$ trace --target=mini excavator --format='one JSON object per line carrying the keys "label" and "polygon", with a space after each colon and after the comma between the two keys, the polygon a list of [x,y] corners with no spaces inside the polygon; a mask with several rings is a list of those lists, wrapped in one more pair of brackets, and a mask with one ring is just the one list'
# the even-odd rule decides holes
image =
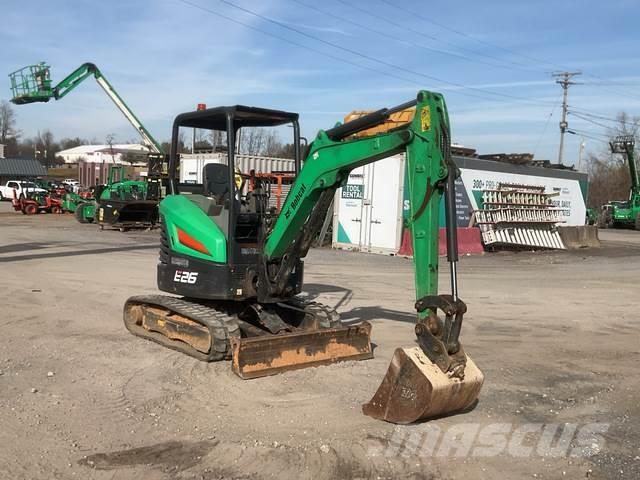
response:
{"label": "mini excavator", "polygon": [[[417,319],[415,327],[417,346],[396,349],[384,380],[362,411],[367,415],[390,422],[403,424],[465,410],[475,404],[483,382],[483,374],[465,353],[459,339],[466,304],[458,297],[455,183],[458,172],[451,159],[449,118],[443,96],[437,93],[421,90],[415,99],[392,108],[383,108],[327,130],[319,130],[302,164],[298,114],[238,105],[178,114],[173,124],[168,195],[160,202],[161,244],[157,274],[158,288],[175,296],[149,295],[130,297],[124,305],[124,323],[131,333],[206,361],[231,360],[233,371],[242,378],[254,378],[290,370],[348,360],[372,359],[369,322],[343,327],[339,315],[334,309],[302,297],[304,258],[319,231],[337,189],[346,184],[351,170],[404,151],[406,156],[410,203],[409,227],[413,238]],[[258,185],[248,192],[237,179],[234,147],[241,128],[278,126],[292,125],[296,178],[279,214],[268,209],[268,185]],[[178,184],[178,140],[180,127],[226,132],[228,164],[205,164],[202,184]],[[445,195],[447,254],[451,276],[451,293],[438,296],[438,258],[439,204]],[[414,112],[404,124],[388,120],[407,109]]]}

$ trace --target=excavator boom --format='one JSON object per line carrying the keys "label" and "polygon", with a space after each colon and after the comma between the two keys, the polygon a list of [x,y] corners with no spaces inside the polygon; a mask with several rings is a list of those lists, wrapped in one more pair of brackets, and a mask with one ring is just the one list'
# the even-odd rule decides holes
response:
{"label": "excavator boom", "polygon": [[[466,306],[458,296],[456,264],[458,260],[456,235],[455,182],[457,171],[450,157],[450,132],[448,115],[443,96],[422,90],[414,100],[390,109],[382,109],[326,131],[320,131],[311,146],[306,160],[264,245],[263,260],[258,280],[258,301],[265,303],[277,301],[286,296],[289,279],[300,259],[305,257],[325,215],[336,189],[347,182],[350,170],[401,152],[406,154],[410,207],[408,226],[412,231],[417,315],[416,332],[418,347],[397,350],[382,384],[370,402],[362,407],[365,414],[395,423],[407,423],[469,408],[477,398],[483,382],[482,373],[464,353],[459,337]],[[445,194],[448,260],[450,265],[451,295],[438,295],[438,261],[439,204]],[[253,371],[271,367],[271,362],[263,362],[260,343],[242,350],[243,339],[236,340],[238,354],[245,353],[248,360],[239,362]],[[414,106],[415,113],[410,121],[392,130],[359,137],[357,132],[372,131],[395,113],[404,111]],[[327,331],[325,335],[318,338],[317,350],[335,334]],[[296,368],[299,357],[292,357],[288,368]],[[444,320],[437,316],[438,310],[444,314]]]}

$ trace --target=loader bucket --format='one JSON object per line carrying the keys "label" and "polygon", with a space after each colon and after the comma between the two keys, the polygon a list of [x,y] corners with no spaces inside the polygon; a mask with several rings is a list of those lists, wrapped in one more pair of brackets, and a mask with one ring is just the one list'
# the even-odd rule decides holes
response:
{"label": "loader bucket", "polygon": [[245,380],[279,373],[285,371],[329,364],[340,361],[369,359],[373,357],[370,339],[371,326],[368,322],[364,322],[359,325],[299,332],[243,338],[231,338],[233,372]]}
{"label": "loader bucket", "polygon": [[472,406],[476,400],[483,384],[484,376],[472,360],[467,356],[463,379],[452,377],[446,374],[426,356],[420,347],[413,348],[399,348],[395,351],[390,365],[381,385],[368,404],[363,405],[363,413],[374,418],[398,424],[407,424],[422,420],[462,411]]}
{"label": "loader bucket", "polygon": [[137,202],[129,202],[125,204],[120,208],[118,218],[118,223],[155,223],[158,216],[158,211],[157,202],[145,201],[139,201]]}

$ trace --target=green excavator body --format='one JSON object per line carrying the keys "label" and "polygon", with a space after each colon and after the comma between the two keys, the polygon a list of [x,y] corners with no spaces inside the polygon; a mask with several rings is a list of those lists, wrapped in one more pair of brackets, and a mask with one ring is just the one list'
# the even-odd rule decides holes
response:
{"label": "green excavator body", "polygon": [[[234,371],[242,378],[253,378],[298,368],[321,365],[343,360],[360,360],[373,357],[370,339],[371,325],[366,322],[356,325],[342,326],[338,312],[299,295],[303,290],[304,260],[322,224],[338,187],[345,185],[352,169],[403,152],[408,166],[410,213],[408,223],[413,239],[415,272],[417,347],[397,349],[385,378],[363,413],[391,422],[405,423],[466,409],[476,400],[483,382],[482,373],[466,355],[458,339],[466,306],[458,296],[455,185],[458,172],[450,157],[450,126],[444,98],[440,94],[421,90],[415,99],[390,109],[381,109],[355,120],[318,133],[301,164],[298,114],[238,105],[182,114],[174,121],[169,169],[169,193],[159,206],[162,224],[160,258],[157,268],[159,290],[183,297],[154,295],[131,297],[124,306],[124,323],[132,333],[206,361],[231,358]],[[268,187],[249,174],[258,187],[249,192],[236,181],[236,135],[245,127],[275,127],[287,124],[293,126],[296,178],[279,214],[267,209]],[[181,127],[225,131],[227,143],[227,163],[204,164],[201,184],[179,184],[177,146]],[[448,258],[451,277],[451,294],[438,295],[438,271],[439,203],[445,195]],[[413,108],[410,121],[386,129],[382,128],[392,114]],[[366,136],[361,133],[376,127],[376,132]]]}

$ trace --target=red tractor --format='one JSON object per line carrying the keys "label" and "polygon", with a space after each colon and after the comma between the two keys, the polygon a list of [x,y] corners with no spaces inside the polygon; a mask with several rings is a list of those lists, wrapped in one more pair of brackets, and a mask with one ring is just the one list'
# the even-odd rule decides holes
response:
{"label": "red tractor", "polygon": [[62,204],[62,199],[51,195],[52,194],[29,193],[25,196],[18,198],[15,189],[12,203],[14,210],[19,211],[27,215],[33,215],[41,212],[44,213],[63,213]]}

